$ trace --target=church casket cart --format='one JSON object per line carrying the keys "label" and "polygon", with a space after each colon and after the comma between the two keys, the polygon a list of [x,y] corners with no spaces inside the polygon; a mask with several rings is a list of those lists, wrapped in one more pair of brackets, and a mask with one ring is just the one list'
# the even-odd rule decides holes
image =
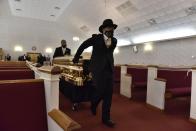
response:
{"label": "church casket cart", "polygon": [[64,96],[71,100],[72,104],[72,110],[77,110],[78,108],[78,104],[81,102],[86,102],[91,100],[94,89],[93,87],[92,78],[88,70],[89,62],[90,62],[89,59],[80,59],[79,63],[77,64],[73,64],[72,61],[73,57],[69,56],[65,56],[67,57],[62,57],[56,58],[53,60],[53,64],[54,66],[58,66],[60,67],[62,71],[59,84],[60,91],[62,92]]}

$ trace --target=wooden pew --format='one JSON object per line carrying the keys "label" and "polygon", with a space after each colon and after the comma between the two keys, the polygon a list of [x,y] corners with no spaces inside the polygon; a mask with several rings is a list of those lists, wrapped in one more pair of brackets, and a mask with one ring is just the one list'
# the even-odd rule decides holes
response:
{"label": "wooden pew", "polygon": [[26,62],[22,61],[0,61],[0,70],[13,70],[17,69],[15,70],[22,69],[29,69],[29,68],[26,64]]}
{"label": "wooden pew", "polygon": [[0,70],[0,80],[10,80],[25,79],[34,79],[34,71],[33,71],[29,69],[22,69],[18,70],[14,69],[16,70]]}
{"label": "wooden pew", "polygon": [[40,79],[28,79],[26,80],[0,80],[0,102],[2,106],[1,105],[0,112],[0,131],[69,131],[80,128],[81,127],[78,123],[74,121],[62,112],[56,109],[51,111],[47,117],[46,102],[44,84],[44,80]]}
{"label": "wooden pew", "polygon": [[121,72],[121,66],[119,65],[115,65],[114,70],[114,82],[120,82],[120,76],[121,78],[120,74],[121,76],[120,70]]}
{"label": "wooden pew", "polygon": [[147,87],[147,72],[148,72],[146,67],[144,66],[128,66],[127,70],[127,74],[131,75],[132,77],[132,83],[131,88]]}
{"label": "wooden pew", "polygon": [[154,80],[160,80],[166,82],[166,85],[165,98],[172,98],[177,97],[190,96],[191,94],[191,76],[192,76],[191,72],[189,73],[187,73],[187,70],[177,69],[179,70],[171,69],[158,69],[157,78]]}
{"label": "wooden pew", "polygon": [[24,61],[0,61],[0,67],[27,67],[26,62]]}
{"label": "wooden pew", "polygon": [[44,84],[43,80],[38,79],[40,80],[30,79],[32,80],[8,80],[0,81],[0,101],[1,105],[0,112],[0,130],[3,131],[47,131],[47,122],[45,101],[45,97]]}
{"label": "wooden pew", "polygon": [[[142,98],[142,102],[145,96],[146,97],[147,78],[147,73],[148,71],[146,66],[144,65],[122,65],[121,68],[121,77],[120,90],[120,94],[129,98],[133,98],[133,95],[136,99],[138,98]],[[136,92],[137,90],[137,94]]]}
{"label": "wooden pew", "polygon": [[161,110],[164,110],[165,108],[166,99],[171,98],[173,98],[185,96],[190,96],[191,94],[191,82],[192,76],[191,72],[189,73],[190,68],[186,67],[166,67],[153,65],[149,65],[148,68],[148,74],[147,93],[147,104],[151,106],[155,107]]}

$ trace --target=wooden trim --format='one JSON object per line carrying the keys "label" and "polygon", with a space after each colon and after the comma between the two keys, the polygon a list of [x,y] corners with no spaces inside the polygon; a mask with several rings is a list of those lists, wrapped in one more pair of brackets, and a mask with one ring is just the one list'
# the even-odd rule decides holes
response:
{"label": "wooden trim", "polygon": [[147,69],[147,66],[145,65],[141,65],[137,64],[139,65],[133,65],[135,64],[131,65],[129,64],[128,63],[127,68],[131,67],[129,68],[140,68],[144,69],[142,68]]}
{"label": "wooden trim", "polygon": [[124,75],[126,76],[132,77],[132,75],[127,73],[127,74]]}
{"label": "wooden trim", "polygon": [[45,66],[38,68],[39,71],[49,74],[56,75],[61,73],[62,72],[60,67],[56,66],[50,66],[44,67]]}
{"label": "wooden trim", "polygon": [[23,83],[33,83],[40,82],[44,82],[44,80],[42,79],[24,79],[20,80],[0,80],[0,84],[10,84]]}
{"label": "wooden trim", "polygon": [[167,91],[165,93],[165,99],[169,99],[173,98],[173,94],[171,92]]}
{"label": "wooden trim", "polygon": [[196,119],[190,118],[189,117],[189,121],[196,124]]}
{"label": "wooden trim", "polygon": [[29,72],[33,71],[29,69],[14,69],[16,70],[10,69],[3,69],[5,70],[0,70],[0,72],[6,72],[10,71],[14,73],[16,71],[23,71],[27,72],[31,71]]}
{"label": "wooden trim", "polygon": [[38,68],[39,71],[42,72],[49,74],[51,74],[51,70],[49,70]]}
{"label": "wooden trim", "polygon": [[21,66],[22,67],[18,66],[17,67],[11,66],[0,66],[0,69],[4,68],[3,69],[9,68],[7,69],[31,69],[27,66],[23,66],[25,67]]}
{"label": "wooden trim", "polygon": [[154,110],[161,112],[165,112],[164,111],[163,109],[160,109],[154,106],[147,103],[146,102],[146,107],[147,107]]}
{"label": "wooden trim", "polygon": [[81,128],[80,124],[79,124],[73,120],[71,118],[61,111],[56,109],[54,109],[47,114],[63,129],[65,130],[63,131],[70,131],[72,130]]}
{"label": "wooden trim", "polygon": [[154,80],[165,82],[168,80],[161,78],[155,78]]}
{"label": "wooden trim", "polygon": [[151,67],[158,68],[160,66],[156,65],[149,65],[146,67]]}
{"label": "wooden trim", "polygon": [[192,70],[196,70],[196,67],[192,67]]}

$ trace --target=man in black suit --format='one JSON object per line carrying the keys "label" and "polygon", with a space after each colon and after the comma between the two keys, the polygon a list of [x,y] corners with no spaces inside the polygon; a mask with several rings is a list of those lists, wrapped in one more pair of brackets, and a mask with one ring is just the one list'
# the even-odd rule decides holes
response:
{"label": "man in black suit", "polygon": [[102,34],[97,34],[83,42],[78,49],[73,60],[74,63],[78,63],[80,55],[81,55],[84,50],[90,46],[94,47],[93,48],[89,69],[91,71],[94,84],[95,84],[95,92],[93,96],[93,98],[91,102],[91,111],[93,115],[96,115],[96,109],[101,100],[103,100],[102,109],[102,123],[109,127],[114,127],[115,123],[111,121],[110,115],[110,111],[112,98],[113,88],[113,76],[114,62],[113,53],[115,48],[117,44],[117,39],[113,37],[113,33],[117,26],[117,25],[112,23],[114,22],[110,19],[106,19],[103,23],[99,28],[100,33]]}
{"label": "man in black suit", "polygon": [[62,40],[61,43],[61,47],[57,47],[55,50],[53,57],[53,58],[57,57],[61,57],[65,55],[71,55],[71,51],[68,47],[67,49],[67,45],[66,40]]}

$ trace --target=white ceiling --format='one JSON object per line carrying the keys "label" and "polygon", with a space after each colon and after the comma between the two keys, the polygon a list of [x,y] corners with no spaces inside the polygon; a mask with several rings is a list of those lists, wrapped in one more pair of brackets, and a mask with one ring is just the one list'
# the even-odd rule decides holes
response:
{"label": "white ceiling", "polygon": [[9,0],[9,3],[12,15],[17,16],[31,18],[39,19],[43,20],[52,21],[56,21],[56,20],[64,11],[66,7],[70,4],[71,0]]}
{"label": "white ceiling", "polygon": [[[82,40],[83,40],[89,37],[94,33],[99,33],[98,30],[104,19],[109,18],[113,19],[114,23],[119,25],[116,31],[117,37],[131,40],[132,36],[149,32],[166,29],[176,26],[182,27],[183,26],[192,26],[194,29],[196,26],[196,0],[128,0],[60,0],[20,0],[20,2],[16,2],[15,0],[0,0],[0,39],[18,40],[23,39],[30,40],[34,41],[35,40],[42,43],[59,43],[59,40],[63,38],[67,39],[69,42],[74,44],[70,45],[74,48],[78,47],[78,44],[73,42],[72,39],[73,36],[79,36],[81,39],[80,44]],[[53,9],[57,6],[60,7],[60,10]],[[16,11],[19,7],[22,11]],[[56,15],[53,17],[49,15]]]}

